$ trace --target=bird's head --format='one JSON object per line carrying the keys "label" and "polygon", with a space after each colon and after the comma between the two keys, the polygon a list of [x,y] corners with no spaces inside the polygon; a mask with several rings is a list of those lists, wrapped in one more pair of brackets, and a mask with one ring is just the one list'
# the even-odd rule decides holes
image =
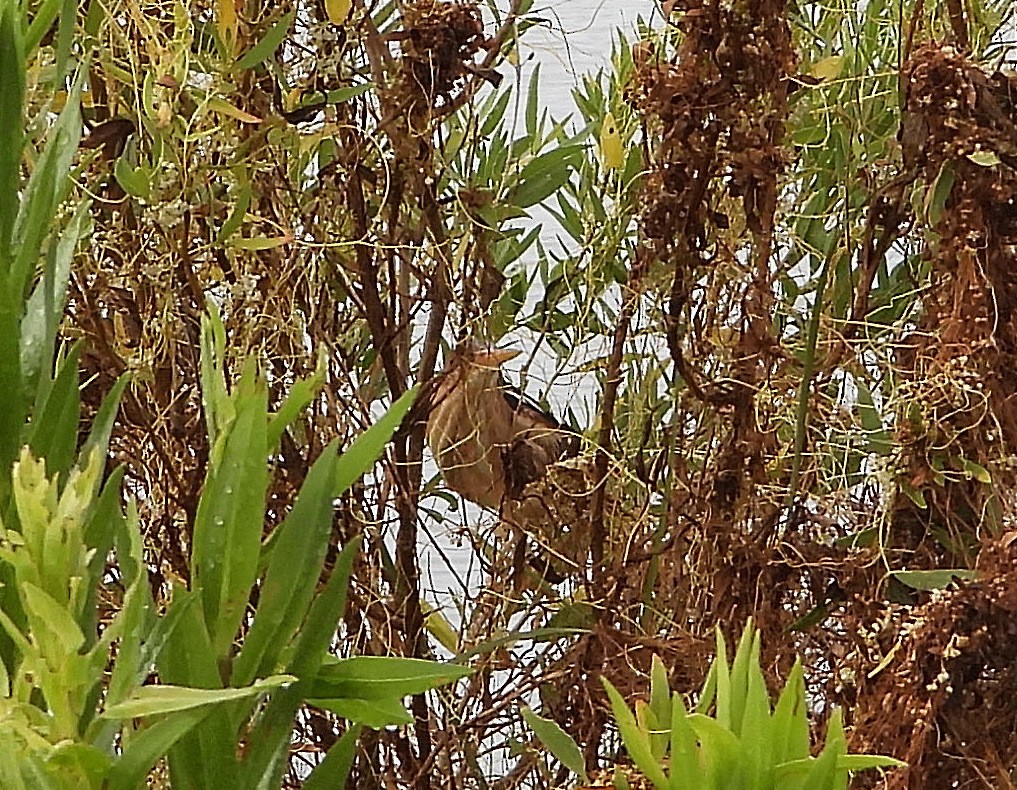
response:
{"label": "bird's head", "polygon": [[521,352],[513,349],[498,349],[476,340],[470,339],[461,343],[455,348],[450,356],[447,369],[454,367],[467,368],[480,368],[496,370],[505,362],[518,356]]}

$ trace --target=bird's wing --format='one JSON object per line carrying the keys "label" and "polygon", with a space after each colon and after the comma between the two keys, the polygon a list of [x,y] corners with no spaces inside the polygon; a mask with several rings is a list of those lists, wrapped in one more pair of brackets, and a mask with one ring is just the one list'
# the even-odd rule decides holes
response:
{"label": "bird's wing", "polygon": [[580,444],[580,433],[564,425],[540,406],[535,400],[510,385],[502,379],[501,393],[512,410],[514,434],[529,442],[534,442],[549,455],[549,462],[577,455]]}

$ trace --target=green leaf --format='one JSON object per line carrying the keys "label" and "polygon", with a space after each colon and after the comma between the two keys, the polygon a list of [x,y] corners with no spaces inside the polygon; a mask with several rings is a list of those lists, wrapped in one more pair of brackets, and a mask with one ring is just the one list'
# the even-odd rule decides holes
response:
{"label": "green leaf", "polygon": [[48,772],[65,780],[69,780],[85,788],[100,787],[112,764],[110,754],[90,744],[71,741],[64,741],[55,745],[47,755],[45,764]]}
{"label": "green leaf", "polygon": [[36,269],[46,236],[50,233],[57,209],[67,190],[72,163],[80,138],[82,126],[78,104],[82,75],[79,74],[69,93],[66,103],[57,120],[48,133],[45,147],[35,166],[24,192],[12,236],[12,250],[14,254],[14,265],[9,272],[10,297],[20,301],[24,297],[29,279]]}
{"label": "green leaf", "polygon": [[413,403],[419,388],[415,386],[402,395],[377,422],[357,438],[348,449],[344,451],[336,469],[336,484],[333,494],[336,498],[344,493],[380,458],[385,446],[401,423],[405,415]]}
{"label": "green leaf", "polygon": [[411,658],[371,656],[359,656],[327,664],[321,668],[308,696],[319,698],[341,697],[374,700],[396,698],[422,693],[471,675],[474,670],[455,664],[443,663]]}
{"label": "green leaf", "polygon": [[25,47],[24,51],[26,56],[32,56],[36,47],[38,47],[42,39],[52,26],[60,11],[63,0],[45,0],[38,7],[25,36]]}
{"label": "green leaf", "polygon": [[326,103],[331,104],[341,104],[366,93],[375,88],[375,84],[371,82],[368,82],[328,91],[326,94]]}
{"label": "green leaf", "polygon": [[893,571],[890,575],[909,587],[919,590],[928,591],[945,588],[958,579],[965,581],[976,581],[979,577],[978,571],[968,569],[956,568],[954,569],[945,569],[918,571]]}
{"label": "green leaf", "polygon": [[342,619],[345,609],[353,563],[360,550],[361,539],[358,535],[350,541],[339,554],[331,575],[324,589],[315,598],[298,636],[288,670],[299,677],[307,677],[317,673],[330,647],[338,623]]}
{"label": "green leaf", "polygon": [[251,203],[252,195],[252,189],[249,181],[244,180],[230,189],[230,195],[234,200],[234,207],[218,232],[215,241],[217,245],[222,244],[232,237],[241,227]]}
{"label": "green leaf", "polygon": [[[85,638],[80,628],[67,608],[42,589],[27,581],[20,581],[20,589],[31,627],[33,640],[48,647],[42,647],[48,660],[58,660],[75,655],[85,642]],[[43,643],[46,633],[54,636],[57,642],[52,642],[47,638]]]}
{"label": "green leaf", "polygon": [[268,428],[268,448],[273,449],[277,447],[278,443],[286,429],[307,407],[314,400],[324,384],[327,366],[323,346],[314,372],[310,377],[297,380],[292,386],[288,394],[279,408],[270,418]]}
{"label": "green leaf", "polygon": [[562,145],[531,160],[518,175],[516,184],[505,198],[506,203],[523,208],[527,208],[539,203],[557,191],[568,181],[573,170],[578,166],[587,147],[581,145]]}
{"label": "green leaf", "polygon": [[209,445],[215,448],[219,440],[219,436],[234,420],[236,411],[227,391],[224,374],[225,356],[225,331],[215,302],[209,301],[206,306],[206,315],[202,316],[201,336],[200,375],[202,407],[206,423]]}
{"label": "green leaf", "polygon": [[672,703],[667,671],[662,661],[658,655],[654,653],[651,663],[650,686],[650,707],[657,721],[662,724],[670,721],[672,710]]}
{"label": "green leaf", "polygon": [[356,753],[356,745],[362,729],[359,725],[351,725],[343,735],[329,750],[325,757],[312,771],[302,785],[302,790],[333,790],[344,787]]}
{"label": "green leaf", "polygon": [[401,726],[413,723],[413,717],[406,709],[398,698],[369,699],[353,698],[313,698],[308,700],[309,704],[327,710],[351,721],[377,729],[392,726]]}
{"label": "green leaf", "polygon": [[994,151],[988,150],[981,150],[966,155],[967,159],[976,164],[982,167],[994,167],[1002,163]]}
{"label": "green leaf", "polygon": [[80,412],[79,380],[79,359],[83,343],[79,341],[73,347],[62,363],[43,403],[37,405],[29,434],[29,445],[37,457],[46,459],[48,471],[52,474],[65,472],[70,469],[74,461]]}
{"label": "green leaf", "polygon": [[926,192],[925,211],[927,225],[931,228],[935,228],[939,223],[954,183],[956,175],[951,162],[945,161],[942,166],[939,173],[931,186]]}
{"label": "green leaf", "polygon": [[866,450],[884,456],[890,453],[891,447],[890,433],[884,426],[882,418],[875,406],[871,392],[864,382],[856,378],[857,398],[860,421],[866,436],[867,442]]}
{"label": "green leaf", "polygon": [[221,657],[228,653],[247,607],[252,587],[256,577],[261,544],[268,474],[266,461],[267,445],[267,389],[255,372],[254,360],[249,360],[233,397],[237,415],[228,432],[218,438],[222,445],[212,450],[221,457],[211,462],[195,519],[192,559],[195,588],[201,591],[206,619],[215,655]]}
{"label": "green leaf", "polygon": [[711,669],[716,668],[716,719],[721,726],[730,728],[732,724],[731,685],[731,672],[727,662],[726,642],[718,624],[716,628],[716,655]]}
{"label": "green leaf", "polygon": [[[86,634],[88,646],[96,643],[97,635],[98,596],[110,549],[113,545],[115,532],[122,527],[124,521],[120,505],[121,485],[124,474],[124,467],[118,467],[110,475],[100,493],[96,492],[96,500],[85,521],[83,532],[84,542],[91,554],[88,564],[88,577],[85,581],[86,599],[82,610],[81,629]],[[123,609],[114,616],[121,617]],[[101,477],[97,476],[97,483],[101,483]]]}
{"label": "green leaf", "polygon": [[772,748],[772,763],[776,764],[808,757],[810,749],[810,739],[806,705],[806,694],[803,669],[800,658],[796,661],[775,706],[772,717],[772,729],[770,735],[770,741]]}
{"label": "green leaf", "polygon": [[960,458],[960,463],[963,471],[966,477],[974,479],[981,483],[988,485],[992,484],[992,478],[987,469],[977,463],[964,458]]}
{"label": "green leaf", "polygon": [[147,201],[151,193],[151,186],[149,174],[145,168],[141,166],[134,167],[128,160],[128,154],[126,150],[116,161],[114,165],[114,175],[117,181],[127,194]]}
{"label": "green leaf", "polygon": [[[232,681],[234,685],[247,685],[258,675],[272,671],[283,648],[287,646],[306,615],[317,585],[328,547],[333,517],[333,494],[336,462],[336,439],[325,449],[309,471],[291,511],[278,528],[280,534],[274,545],[266,575],[260,589],[258,607],[234,669]],[[301,573],[294,575],[294,568],[299,568]]]}
{"label": "green leaf", "polygon": [[853,771],[865,770],[875,768],[902,768],[907,767],[908,763],[892,757],[881,755],[853,754],[844,754],[839,756],[837,763],[838,769]]}
{"label": "green leaf", "polygon": [[588,782],[583,754],[573,738],[551,719],[541,717],[532,711],[527,705],[520,710],[524,720],[541,742],[556,759],[579,777],[580,781],[584,783]]}
{"label": "green leaf", "polygon": [[79,458],[87,458],[92,451],[96,451],[105,457],[108,452],[108,446],[113,427],[118,411],[121,397],[127,385],[131,379],[131,373],[124,373],[117,380],[103,399],[98,410],[93,418],[89,434],[79,452]]}
{"label": "green leaf", "polygon": [[735,734],[714,719],[698,714],[691,714],[688,719],[691,727],[696,733],[701,743],[700,755],[705,764],[704,769],[706,776],[705,787],[726,788],[730,786],[739,786],[737,778],[745,764],[740,742]]}
{"label": "green leaf", "polygon": [[121,719],[143,717],[196,708],[202,706],[247,699],[261,695],[286,684],[294,682],[298,679],[291,675],[274,675],[257,681],[248,687],[240,688],[210,689],[165,685],[152,685],[141,688],[133,697],[107,708],[102,715],[106,718]]}
{"label": "green leaf", "polygon": [[9,255],[12,233],[20,202],[19,193],[21,182],[20,164],[23,142],[24,54],[20,12],[17,3],[8,0],[0,6],[0,272],[6,272],[6,260]]}
{"label": "green leaf", "polygon": [[671,704],[669,749],[670,773],[669,790],[682,790],[702,786],[703,779],[700,767],[698,738],[688,721],[688,714],[681,694],[675,692],[672,697]]}
{"label": "green leaf", "polygon": [[21,355],[22,371],[28,391],[35,390],[40,376],[52,363],[56,336],[66,302],[66,293],[72,259],[79,240],[86,234],[90,222],[89,211],[91,203],[86,201],[80,205],[71,221],[61,233],[47,256],[42,278],[37,284],[26,306],[21,325]]}
{"label": "green leaf", "polygon": [[266,34],[263,38],[243,55],[237,62],[237,68],[243,70],[252,68],[259,65],[273,55],[285,38],[293,22],[296,11],[290,11],[281,18]]}
{"label": "green leaf", "polygon": [[624,698],[607,679],[602,677],[601,681],[608,694],[613,715],[627,752],[635,765],[654,785],[657,790],[664,790],[669,787],[669,781],[661,766],[653,756],[649,734],[640,729],[634,716],[625,703]]}
{"label": "green leaf", "polygon": [[159,759],[184,735],[200,723],[211,711],[211,707],[203,706],[175,712],[140,731],[124,736],[125,745],[118,759],[109,773],[107,790],[132,790],[144,786],[146,777]]}

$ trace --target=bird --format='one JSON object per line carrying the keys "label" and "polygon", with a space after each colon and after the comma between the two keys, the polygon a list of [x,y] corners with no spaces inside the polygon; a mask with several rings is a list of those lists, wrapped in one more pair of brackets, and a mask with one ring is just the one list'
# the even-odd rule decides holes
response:
{"label": "bird", "polygon": [[542,477],[550,464],[577,454],[579,434],[565,427],[533,401],[507,384],[501,365],[519,355],[520,351],[494,348],[471,339],[459,344],[451,353],[443,370],[438,376],[426,428],[426,439],[446,485],[464,498],[484,508],[500,511],[504,500],[518,497],[526,485]]}

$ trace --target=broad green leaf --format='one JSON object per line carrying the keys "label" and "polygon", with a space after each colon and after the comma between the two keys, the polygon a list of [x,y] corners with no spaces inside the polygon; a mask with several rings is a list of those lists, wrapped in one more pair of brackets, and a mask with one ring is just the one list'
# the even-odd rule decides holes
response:
{"label": "broad green leaf", "polygon": [[771,747],[772,731],[770,702],[765,680],[760,667],[760,640],[759,633],[755,631],[752,643],[752,649],[748,669],[745,703],[740,732],[747,775],[747,790],[758,790],[761,786],[762,778],[768,776],[772,770],[773,762]]}
{"label": "broad green leaf", "polygon": [[399,698],[387,698],[371,699],[334,697],[321,699],[313,698],[308,700],[309,704],[327,710],[351,721],[377,729],[392,726],[399,726],[413,723],[413,717],[405,708]]}
{"label": "broad green leaf", "polygon": [[536,157],[523,168],[516,179],[516,183],[505,199],[509,204],[525,209],[539,203],[562,187],[568,180],[574,169],[578,167],[585,150],[585,145],[563,145]]}
{"label": "broad green leaf", "polygon": [[[67,608],[43,590],[30,582],[25,581],[20,583],[22,595],[31,626],[33,639],[41,644],[49,660],[58,660],[76,655],[86,639],[74,618]],[[52,642],[46,634],[50,634],[57,640]]]}
{"label": "broad green leaf", "polygon": [[672,710],[672,703],[667,671],[662,661],[658,655],[654,654],[651,662],[650,685],[650,707],[657,721],[662,724],[670,721]]}
{"label": "broad green leaf", "polygon": [[[246,636],[235,666],[232,681],[234,685],[247,685],[258,675],[273,671],[280,652],[287,646],[306,615],[317,585],[328,547],[333,517],[333,491],[337,459],[336,450],[338,440],[333,440],[325,449],[309,471],[291,511],[278,528],[280,534],[274,544],[269,565],[259,593],[259,601],[252,626]],[[299,568],[301,573],[294,575],[294,568]]]}
{"label": "broad green leaf", "polygon": [[237,415],[229,431],[218,439],[223,444],[219,461],[210,463],[208,475],[195,518],[192,558],[194,588],[201,591],[206,619],[215,655],[224,656],[228,653],[245,612],[256,575],[260,553],[268,475],[266,459],[267,449],[267,390],[250,359],[233,396]]}
{"label": "broad green leaf", "polygon": [[966,155],[967,159],[976,164],[982,167],[994,167],[1002,163],[994,151],[988,150],[980,150]]}
{"label": "broad green leaf", "polygon": [[672,697],[671,706],[669,748],[669,767],[670,771],[669,790],[685,790],[689,788],[702,786],[702,777],[700,767],[698,738],[688,722],[688,714],[681,694],[675,692]]}
{"label": "broad green leaf", "polygon": [[669,724],[659,722],[650,705],[640,698],[634,701],[634,713],[639,729],[648,735],[652,756],[658,763],[662,761],[666,753],[667,746],[669,742],[668,731]]}
{"label": "broad green leaf", "polygon": [[60,777],[66,784],[68,780],[83,788],[101,787],[103,780],[109,771],[113,763],[108,753],[90,744],[65,740],[55,745],[46,756],[46,768],[49,773]]}
{"label": "broad green leaf", "polygon": [[82,346],[80,341],[74,345],[66,358],[61,361],[59,369],[43,402],[37,405],[29,434],[29,446],[37,457],[46,459],[47,469],[51,474],[62,473],[70,469],[74,461],[80,412],[79,379],[79,362]]}
{"label": "broad green leaf", "polygon": [[419,387],[413,387],[401,396],[377,422],[355,440],[350,447],[343,452],[336,469],[336,483],[333,495],[337,497],[346,492],[380,457],[386,445],[400,424],[414,401]]}
{"label": "broad green leaf", "polygon": [[273,55],[285,38],[293,22],[296,12],[292,10],[286,14],[267,32],[263,38],[236,61],[237,68],[241,70],[249,69],[259,65]]}
{"label": "broad green leaf", "polygon": [[580,781],[584,783],[588,782],[585,767],[585,760],[581,751],[575,740],[554,721],[540,716],[533,712],[527,705],[520,709],[523,719],[541,742],[556,759],[578,776]]}
{"label": "broad green leaf", "polygon": [[809,70],[810,75],[824,81],[836,79],[841,73],[843,69],[844,59],[844,55],[834,55],[822,59],[813,63]]}
{"label": "broad green leaf", "polygon": [[979,575],[977,571],[968,569],[956,568],[919,571],[893,571],[890,575],[909,587],[919,590],[928,591],[945,588],[958,579],[965,581],[974,581],[978,579]]}
{"label": "broad green leaf", "polygon": [[69,182],[67,176],[80,139],[82,126],[78,104],[82,74],[78,74],[70,91],[66,104],[48,133],[46,145],[34,168],[22,195],[20,210],[13,231],[14,266],[10,270],[10,295],[18,301],[24,297],[30,277],[36,269],[45,238],[50,232],[57,209],[67,190]]}
{"label": "broad green leaf", "polygon": [[[299,681],[274,693],[259,714],[249,734],[249,746],[240,765],[240,787],[278,787],[285,767],[285,756],[288,752],[292,735],[295,715],[304,701],[305,682]],[[241,716],[234,716],[230,731],[235,732],[242,723],[242,716],[247,713],[245,709],[239,711]]]}
{"label": "broad green leaf", "polygon": [[961,457],[960,462],[965,476],[972,478],[986,485],[991,485],[992,478],[988,470],[976,462]]}
{"label": "broad green leaf", "polygon": [[147,201],[151,194],[151,187],[150,178],[146,168],[139,166],[133,166],[128,160],[128,155],[126,151],[116,161],[114,167],[114,175],[117,181],[127,194]]}
{"label": "broad green leaf", "polygon": [[174,712],[203,706],[255,697],[297,680],[293,675],[274,675],[257,681],[252,685],[242,688],[209,689],[166,685],[155,685],[143,687],[132,697],[107,708],[102,715],[107,718],[134,718]]}
{"label": "broad green leaf", "polygon": [[[758,637],[753,628],[751,617],[745,627],[735,652],[735,656],[731,666],[730,679],[730,701],[731,717],[730,722],[727,726],[739,737],[742,733],[743,719],[747,700],[748,678],[754,655],[758,657]],[[718,656],[723,655],[718,651]]]}
{"label": "broad green leaf", "polygon": [[627,752],[636,766],[653,784],[657,790],[664,790],[669,787],[669,781],[661,766],[653,756],[649,734],[640,729],[634,716],[617,690],[607,679],[602,677],[601,681],[608,694],[614,719]]}
{"label": "broad green leaf", "polygon": [[772,749],[772,763],[776,764],[809,757],[810,741],[803,668],[800,659],[796,659],[783,690],[779,697],[772,716],[772,726],[769,737]]}
{"label": "broad green leaf", "polygon": [[146,778],[156,763],[179,739],[202,721],[212,711],[207,705],[171,713],[161,720],[141,730],[132,732],[124,736],[124,746],[120,755],[109,774],[107,790],[133,790],[144,785]]}
{"label": "broad green leaf", "polygon": [[118,411],[121,397],[131,378],[130,373],[124,373],[117,380],[104,397],[97,412],[93,418],[89,434],[79,452],[79,458],[87,458],[91,452],[96,451],[103,457],[107,456],[109,440]]}
{"label": "broad green leaf", "polygon": [[21,354],[22,372],[29,391],[36,389],[39,377],[52,362],[56,336],[66,301],[66,294],[71,263],[78,242],[86,233],[90,223],[89,214],[90,202],[83,202],[78,208],[73,218],[63,230],[47,255],[43,276],[37,284],[26,306],[21,325]]}
{"label": "broad green leaf", "polygon": [[744,777],[745,759],[739,739],[727,728],[723,726],[715,719],[698,714],[691,714],[688,720],[690,725],[699,737],[701,744],[700,754],[706,776],[705,786],[723,788],[730,786],[740,786],[737,777]]}
{"label": "broad green leaf", "polygon": [[308,677],[317,673],[327,654],[338,624],[342,619],[345,609],[353,563],[360,550],[361,539],[358,535],[344,547],[337,558],[331,575],[325,587],[315,598],[299,633],[288,670],[299,677]]}
{"label": "broad green leaf", "polygon": [[341,697],[374,700],[400,698],[425,692],[471,675],[474,670],[456,664],[442,663],[412,658],[369,656],[359,656],[324,665],[319,672],[308,695],[319,698]]}
{"label": "broad green leaf", "polygon": [[428,602],[421,598],[420,605],[424,620],[424,629],[454,656],[459,650],[459,634],[452,626],[439,609],[435,608]]}
{"label": "broad green leaf", "polygon": [[292,386],[280,407],[270,418],[268,428],[268,448],[271,450],[277,447],[279,441],[288,426],[302,413],[318,394],[324,384],[327,366],[325,355],[323,349],[318,358],[316,369],[310,377],[297,380]]}
{"label": "broad green leaf", "polygon": [[833,790],[837,774],[838,759],[842,754],[842,749],[834,748],[825,748],[821,754],[813,761],[805,775],[803,787],[808,788],[826,789]]}
{"label": "broad green leaf", "polygon": [[15,219],[18,212],[21,181],[20,163],[23,142],[24,54],[20,9],[15,2],[8,0],[0,6],[0,272],[6,272],[7,262]]}
{"label": "broad green leaf", "polygon": [[302,785],[302,790],[331,790],[344,787],[356,753],[356,745],[362,729],[359,725],[351,725],[342,736],[329,750],[325,757],[312,771]]}

